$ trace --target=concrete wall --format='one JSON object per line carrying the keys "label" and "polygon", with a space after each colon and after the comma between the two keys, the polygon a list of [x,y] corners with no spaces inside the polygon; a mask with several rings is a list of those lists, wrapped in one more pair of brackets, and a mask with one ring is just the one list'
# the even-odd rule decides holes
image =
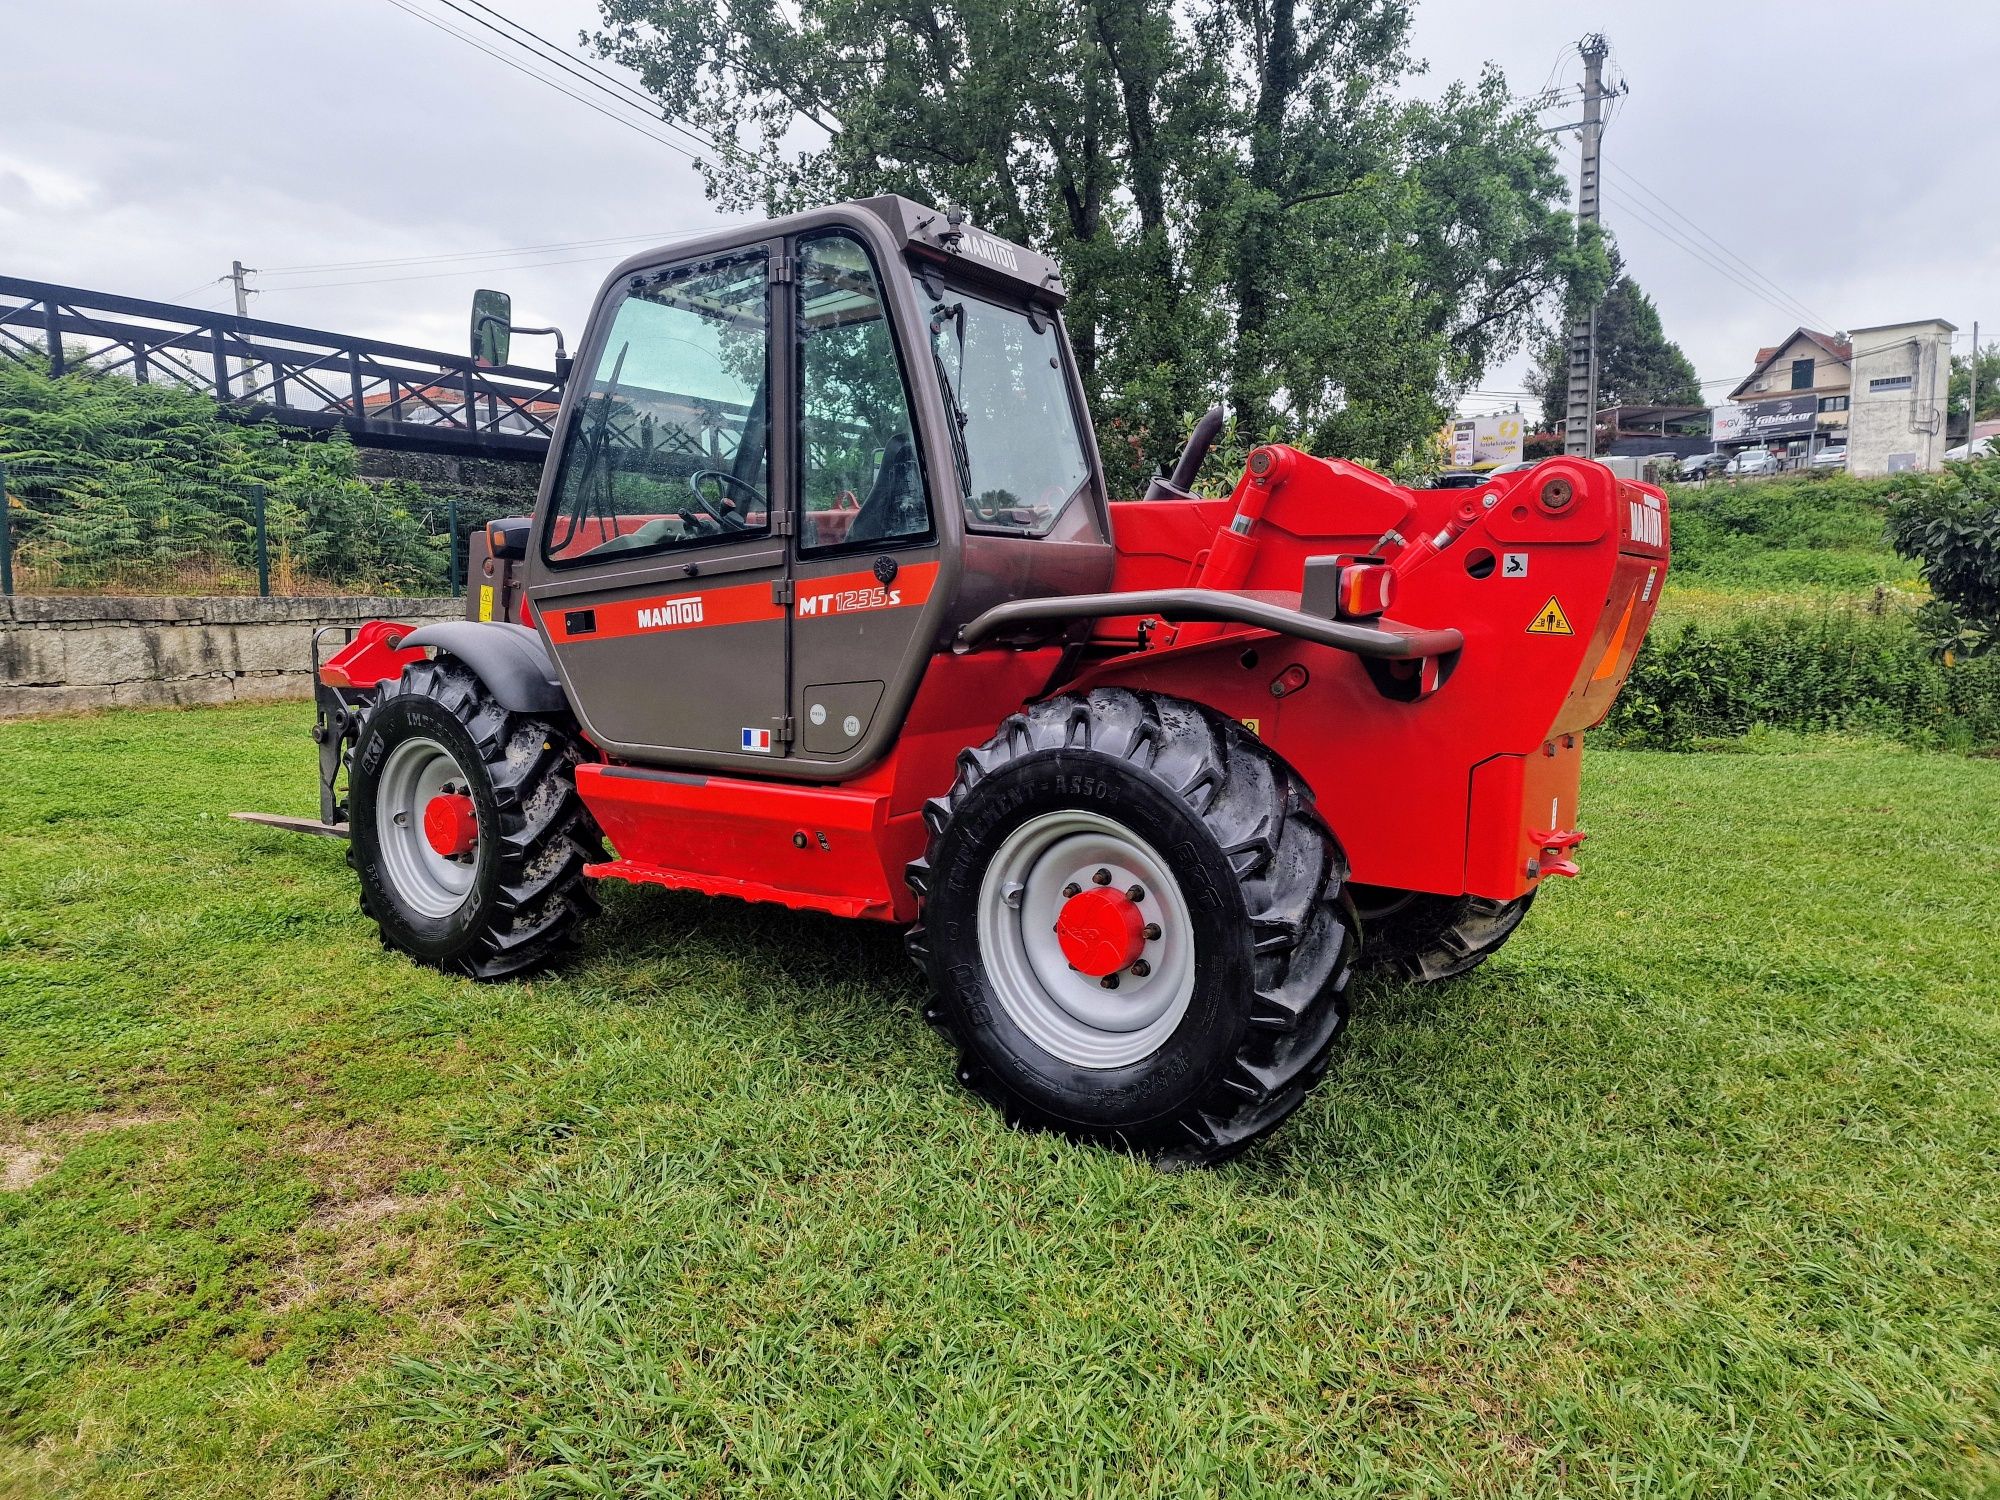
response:
{"label": "concrete wall", "polygon": [[[1851,336],[1854,348],[1847,472],[1857,475],[1879,475],[1899,468],[1936,469],[1948,444],[1945,430],[1952,324],[1939,319],[1853,330]],[[1908,381],[1894,389],[1875,390],[1882,381]]]}
{"label": "concrete wall", "polygon": [[409,621],[462,617],[464,601],[450,599],[59,596],[0,598],[0,717],[118,707],[208,704],[310,696],[309,646],[315,627],[385,618]]}

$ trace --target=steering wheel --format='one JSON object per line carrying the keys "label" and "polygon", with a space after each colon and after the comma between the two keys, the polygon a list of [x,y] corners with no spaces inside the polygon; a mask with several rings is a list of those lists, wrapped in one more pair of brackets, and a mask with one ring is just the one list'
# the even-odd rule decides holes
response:
{"label": "steering wheel", "polygon": [[729,500],[712,501],[703,492],[701,486],[705,480],[717,481],[724,489],[741,491],[754,506],[768,510],[767,498],[755,486],[727,471],[704,468],[691,474],[688,479],[690,490],[702,512],[724,530],[746,530],[749,524]]}

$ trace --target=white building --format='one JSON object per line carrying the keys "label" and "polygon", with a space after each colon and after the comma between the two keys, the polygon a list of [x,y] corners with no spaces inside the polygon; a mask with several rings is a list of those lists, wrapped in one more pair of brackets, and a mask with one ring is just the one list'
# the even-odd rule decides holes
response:
{"label": "white building", "polygon": [[1947,445],[1946,416],[1953,324],[1940,318],[1851,330],[1852,376],[1848,431],[1848,473],[1872,476],[1911,469],[1933,470],[1940,466]]}

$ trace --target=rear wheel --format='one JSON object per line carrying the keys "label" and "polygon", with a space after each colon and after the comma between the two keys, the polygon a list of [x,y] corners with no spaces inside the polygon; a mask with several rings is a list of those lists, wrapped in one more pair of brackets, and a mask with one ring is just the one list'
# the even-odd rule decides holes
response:
{"label": "rear wheel", "polygon": [[362,909],[377,921],[385,944],[447,971],[491,980],[531,972],[571,952],[580,925],[597,910],[583,867],[603,855],[599,833],[575,791],[573,770],[581,755],[574,736],[558,724],[505,710],[463,664],[442,658],[415,663],[382,689],[364,717],[349,763],[350,861],[360,878]]}
{"label": "rear wheel", "polygon": [[908,874],[925,912],[910,941],[936,992],[926,1014],[960,1049],[959,1078],[1001,1107],[1011,1120],[1185,1162],[1216,1163],[1242,1150],[1293,1112],[1322,1075],[1343,1022],[1354,930],[1342,897],[1345,862],[1300,779],[1237,723],[1193,704],[1124,690],[1101,690],[1042,703],[1010,719],[991,742],[962,756],[952,792],[929,805],[930,847]]}
{"label": "rear wheel", "polygon": [[1536,894],[1534,890],[1506,902],[1466,895],[1454,897],[1358,886],[1350,888],[1366,935],[1361,960],[1364,969],[1414,982],[1435,982],[1463,975],[1480,965],[1508,940],[1528,912]]}

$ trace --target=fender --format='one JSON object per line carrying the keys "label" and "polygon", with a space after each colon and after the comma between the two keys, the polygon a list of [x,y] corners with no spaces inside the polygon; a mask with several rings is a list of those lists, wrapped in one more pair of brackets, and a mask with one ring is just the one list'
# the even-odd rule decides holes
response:
{"label": "fender", "polygon": [[400,649],[430,647],[458,658],[471,669],[506,710],[514,712],[541,714],[570,711],[546,647],[537,632],[519,624],[460,620],[428,624],[401,638]]}

